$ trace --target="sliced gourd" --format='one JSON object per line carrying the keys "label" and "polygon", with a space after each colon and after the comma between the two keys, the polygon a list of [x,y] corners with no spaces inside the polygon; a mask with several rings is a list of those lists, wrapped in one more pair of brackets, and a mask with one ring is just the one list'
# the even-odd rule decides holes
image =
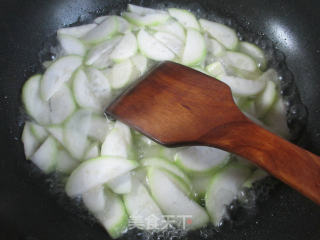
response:
{"label": "sliced gourd", "polygon": [[191,28],[187,29],[186,41],[185,46],[182,57],[182,63],[186,65],[191,66],[196,65],[200,63],[205,59],[206,55],[206,46],[204,38],[200,32]]}
{"label": "sliced gourd", "polygon": [[106,18],[115,17],[117,20],[118,28],[118,32],[121,33],[125,33],[126,31],[131,29],[130,23],[129,23],[123,18],[119,16],[115,16],[108,15],[104,16],[101,16],[94,19],[94,21],[96,24],[100,24],[106,20],[108,19]]}
{"label": "sliced gourd", "polygon": [[114,125],[114,129],[115,128],[119,129],[122,133],[122,134],[127,142],[132,142],[132,138],[131,129],[125,124],[119,121],[116,121]]}
{"label": "sliced gourd", "polygon": [[86,52],[86,48],[84,44],[78,39],[74,37],[67,35],[60,34],[59,36],[58,34],[58,39],[63,51],[66,55],[75,55],[84,56]]}
{"label": "sliced gourd", "polygon": [[205,197],[205,204],[211,218],[212,223],[217,227],[226,214],[226,206],[230,204],[236,197],[241,188],[242,185],[249,176],[251,172],[250,169],[240,164],[232,163],[223,169],[218,173],[214,177],[210,185]]}
{"label": "sliced gourd", "polygon": [[72,27],[62,28],[57,31],[58,36],[61,35],[66,35],[71,36],[76,38],[80,38],[87,34],[90,31],[98,25],[93,23],[92,24],[88,24],[79,26]]}
{"label": "sliced gourd", "polygon": [[53,63],[53,60],[48,60],[43,62],[42,61],[42,66],[45,70],[46,69]]}
{"label": "sliced gourd", "polygon": [[260,76],[260,79],[262,79],[266,81],[272,81],[277,84],[279,84],[279,78],[278,74],[275,69],[271,68],[269,69]]}
{"label": "sliced gourd", "polygon": [[230,154],[222,150],[210,147],[200,146],[195,146],[191,147],[188,147],[181,150],[175,155],[175,159],[178,165],[182,167],[186,171],[195,174],[203,174],[213,172],[218,170],[226,164],[229,160]]}
{"label": "sliced gourd", "polygon": [[180,148],[167,148],[161,145],[156,143],[148,138],[141,135],[138,145],[140,149],[140,153],[139,153],[141,158],[154,158],[156,155],[156,158],[161,158],[165,160],[172,161],[173,163],[174,159],[174,156],[179,149]]}
{"label": "sliced gourd", "polygon": [[257,117],[259,118],[263,118],[271,108],[277,99],[278,94],[277,93],[276,84],[272,81],[267,81],[264,91],[259,95],[257,97],[255,102]]}
{"label": "sliced gourd", "polygon": [[64,145],[64,130],[62,126],[60,125],[51,125],[46,128],[49,133],[62,145]]}
{"label": "sliced gourd", "polygon": [[207,65],[205,69],[210,75],[219,79],[222,75],[226,75],[226,71],[223,65],[218,61],[212,63],[208,65]]}
{"label": "sliced gourd", "polygon": [[[123,196],[124,203],[133,223],[136,227],[140,229],[147,230],[161,229],[166,221],[160,209],[149,193],[144,184],[134,177],[131,192]],[[152,222],[152,227],[150,224],[150,219],[155,218],[156,223]]]}
{"label": "sliced gourd", "polygon": [[190,180],[186,174],[177,166],[172,162],[166,160],[162,158],[159,158],[155,157],[153,158],[145,158],[141,160],[141,165],[143,166],[150,167],[154,167],[166,169],[167,171],[171,172],[181,178],[187,184],[191,186],[191,184]]}
{"label": "sliced gourd", "polygon": [[95,68],[91,67],[87,68],[86,69],[86,73],[88,77],[89,82],[88,87],[89,88],[91,92],[97,100],[99,104],[100,109],[104,110],[104,109],[108,104],[110,101],[112,96],[111,87],[109,81],[103,73],[103,72]]}
{"label": "sliced gourd", "polygon": [[148,59],[144,56],[140,54],[138,54],[134,56],[130,59],[134,66],[138,71],[140,76],[146,72],[148,65]]}
{"label": "sliced gourd", "polygon": [[257,112],[258,110],[255,103],[254,99],[248,98],[238,107],[242,110],[240,111],[242,111],[248,114],[253,117],[257,116]]}
{"label": "sliced gourd", "polygon": [[163,168],[159,168],[160,170],[166,174],[166,175],[174,185],[178,187],[185,195],[191,199],[195,198],[194,197],[191,185],[186,183],[182,178],[176,175],[170,171],[167,171],[167,170]]}
{"label": "sliced gourd", "polygon": [[50,98],[49,103],[50,113],[51,123],[54,124],[59,124],[65,121],[76,109],[76,105],[71,91],[67,85],[63,84],[57,92]]}
{"label": "sliced gourd", "polygon": [[27,80],[27,81],[24,85],[22,91],[22,100],[24,104],[26,110],[29,115],[40,124],[50,124],[50,112],[49,105],[47,102],[43,101],[41,97],[40,96],[40,87],[41,75],[35,75]]}
{"label": "sliced gourd", "polygon": [[198,22],[195,16],[191,12],[187,10],[174,8],[169,8],[171,9],[168,9],[169,14],[174,18],[183,26],[186,28],[192,28],[199,31],[200,29],[199,23]]}
{"label": "sliced gourd", "polygon": [[241,70],[250,72],[254,72],[257,70],[257,66],[254,60],[250,57],[249,56],[242,53],[237,52],[227,51],[225,56],[224,59],[226,64],[229,65],[234,68]]}
{"label": "sliced gourd", "polygon": [[133,155],[132,154],[132,139],[129,127],[123,124],[119,124],[121,123],[115,125],[115,126],[106,137],[106,138],[102,145],[101,150],[101,155],[104,156],[119,156],[124,158],[128,158]]}
{"label": "sliced gourd", "polygon": [[23,101],[27,111],[35,120],[41,124],[47,125],[52,123],[54,124],[58,124],[62,122],[72,114],[76,108],[74,100],[70,90],[67,86],[63,84],[57,92],[52,96],[48,102],[44,101],[40,98],[39,92],[40,82],[40,77],[36,76],[28,80],[28,82],[24,85],[23,90]]}
{"label": "sliced gourd", "polygon": [[140,167],[135,169],[132,171],[132,177],[133,177],[139,180],[141,184],[142,183],[145,187],[148,187],[147,174],[147,169],[149,168],[144,167]]}
{"label": "sliced gourd", "polygon": [[115,178],[128,172],[137,167],[137,163],[133,161],[118,157],[100,157],[98,158],[92,159],[84,162],[77,167],[72,173],[69,178],[66,184],[66,192],[70,197],[75,196],[83,193],[94,187],[107,182]]}
{"label": "sliced gourd", "polygon": [[153,35],[156,39],[162,43],[169,49],[179,57],[181,57],[183,51],[184,43],[183,41],[176,37],[176,36],[169,33],[163,32],[158,31]]}
{"label": "sliced gourd", "polygon": [[270,175],[265,171],[259,168],[255,170],[247,180],[243,183],[242,187],[247,188],[251,188],[253,186],[253,182],[254,183],[265,178]]}
{"label": "sliced gourd", "polygon": [[143,15],[140,15],[136,13],[132,12],[124,12],[122,15],[125,19],[129,21],[129,22],[138,26],[154,26],[165,23],[170,17],[167,13],[151,13]]}
{"label": "sliced gourd", "polygon": [[162,158],[166,159],[164,155],[164,147],[158,144],[154,145],[155,144],[150,145],[144,142],[140,142],[139,145],[139,156],[142,158],[155,158],[153,157],[157,156],[157,158]]}
{"label": "sliced gourd", "polygon": [[250,56],[251,57],[255,60],[258,66],[261,70],[265,70],[267,66],[267,60],[264,53],[262,49],[251,43],[247,42],[240,42],[239,47],[239,51]]}
{"label": "sliced gourd", "polygon": [[287,124],[287,118],[286,116],[287,110],[282,98],[278,98],[272,107],[268,112],[264,118],[263,121],[269,128],[270,126],[270,130],[279,135],[285,138],[289,138],[290,136],[290,131]]}
{"label": "sliced gourd", "polygon": [[94,140],[96,140],[102,143],[104,141],[106,136],[110,131],[112,129],[113,125],[110,120],[109,120],[104,116],[99,115],[97,114],[93,114],[91,118],[91,123],[90,128],[88,132],[88,136]]}
{"label": "sliced gourd", "polygon": [[105,68],[112,64],[112,60],[110,59],[110,55],[113,50],[117,44],[121,41],[122,37],[120,36],[116,36],[99,44],[93,47],[89,50],[84,62],[85,62],[85,64],[89,66],[91,65],[97,68]]}
{"label": "sliced gourd", "polygon": [[99,157],[100,153],[100,146],[98,142],[95,142],[91,144],[86,151],[84,155],[83,159],[86,160]]}
{"label": "sliced gourd", "polygon": [[115,193],[120,194],[126,194],[132,191],[132,180],[130,172],[129,172],[110,180],[107,184],[110,189]]}
{"label": "sliced gourd", "polygon": [[207,49],[209,53],[214,54],[212,55],[216,57],[220,57],[224,55],[225,55],[226,51],[225,47],[220,43],[214,39],[210,38],[206,38]]}
{"label": "sliced gourd", "polygon": [[134,66],[130,59],[127,59],[123,61],[114,65],[111,70],[107,72],[106,75],[110,81],[111,87],[114,89],[118,89],[122,88],[126,86],[140,74]]}
{"label": "sliced gourd", "polygon": [[155,26],[152,26],[151,29],[162,32],[166,32],[175,36],[179,38],[180,40],[185,41],[185,38],[186,36],[184,28],[181,25],[181,24],[174,20],[170,20],[163,24]]}
{"label": "sliced gourd", "polygon": [[128,11],[141,15],[144,15],[154,13],[165,13],[165,11],[163,11],[156,9],[149,8],[136,5],[132,4],[128,4]]}
{"label": "sliced gourd", "polygon": [[30,159],[30,158],[34,153],[40,145],[41,143],[38,138],[35,137],[31,130],[31,124],[30,122],[26,122],[23,130],[22,137],[22,141],[24,145],[24,150],[26,158],[26,159]]}
{"label": "sliced gourd", "polygon": [[234,94],[238,96],[245,96],[243,97],[250,96],[254,96],[259,94],[265,87],[266,82],[262,80],[250,80],[242,78],[230,76],[221,76],[219,79],[230,87],[233,93]]}
{"label": "sliced gourd", "polygon": [[134,29],[130,23],[125,19],[123,18],[124,17],[116,16],[118,23],[118,32],[121,33],[125,33],[130,30],[134,30]]}
{"label": "sliced gourd", "polygon": [[48,137],[40,146],[34,154],[30,158],[33,163],[44,172],[48,173],[52,171],[56,169],[55,168],[57,163],[57,143],[54,138],[50,137]]}
{"label": "sliced gourd", "polygon": [[84,203],[86,206],[94,215],[108,232],[110,236],[114,239],[119,238],[126,230],[128,223],[128,217],[123,203],[120,197],[114,194],[102,185],[96,187],[91,189],[82,195]]}
{"label": "sliced gourd", "polygon": [[91,126],[91,122],[92,112],[85,109],[81,109],[74,113],[66,123],[64,129],[64,135],[63,142],[66,144],[64,145],[71,155],[73,157],[76,159],[81,160],[85,152],[89,145],[88,137],[88,133]]}
{"label": "sliced gourd", "polygon": [[138,132],[135,132],[135,133],[139,139],[139,141],[140,141],[144,144],[148,146],[161,146],[155,142],[151,139],[143,135]]}
{"label": "sliced gourd", "polygon": [[36,123],[32,122],[28,122],[29,125],[30,123],[30,129],[32,133],[36,138],[38,140],[41,142],[42,142],[48,137],[48,133],[44,127]]}
{"label": "sliced gourd", "polygon": [[59,149],[57,153],[57,161],[56,170],[63,173],[68,174],[72,172],[79,164],[79,161],[71,157],[69,153],[63,149]]}
{"label": "sliced gourd", "polygon": [[153,197],[163,212],[163,213],[171,215],[184,215],[188,220],[183,222],[186,226],[180,226],[181,228],[190,229],[196,229],[207,225],[209,218],[205,210],[199,205],[194,201],[187,197],[170,179],[166,173],[158,169],[154,168],[150,168],[148,171],[148,179],[151,192]]}
{"label": "sliced gourd", "polygon": [[137,36],[138,44],[141,53],[150,58],[154,60],[159,61],[171,60],[175,58],[175,54],[171,51],[163,44],[156,39],[150,34],[144,30],[142,30],[144,29],[140,30]]}
{"label": "sliced gourd", "polygon": [[76,72],[73,83],[73,91],[76,101],[80,107],[87,108],[91,109],[99,113],[102,113],[109,102],[111,98],[111,87],[109,81],[103,73],[97,69],[91,67],[86,69],[86,71],[80,69]]}
{"label": "sliced gourd", "polygon": [[90,189],[82,194],[82,198],[83,202],[88,209],[92,212],[94,213],[99,212],[104,210],[106,205],[106,197],[104,193],[104,185],[98,185]]}
{"label": "sliced gourd", "polygon": [[120,62],[131,57],[137,53],[138,47],[137,41],[135,35],[131,32],[129,31],[125,33],[125,34],[119,43],[115,48],[110,55],[110,57],[113,61],[118,62]]}
{"label": "sliced gourd", "polygon": [[210,75],[206,70],[206,69],[203,68],[199,66],[193,66],[190,68],[193,68],[195,70],[205,74]]}
{"label": "sliced gourd", "polygon": [[73,82],[73,93],[76,101],[79,106],[84,108],[88,108],[92,109],[96,111],[101,111],[102,107],[99,102],[95,95],[92,92],[89,86],[90,84],[88,77],[86,73],[83,69],[79,69],[76,73]]}
{"label": "sliced gourd", "polygon": [[104,192],[106,200],[105,209],[102,211],[97,212],[94,214],[99,221],[113,239],[119,238],[127,229],[128,225],[128,216],[126,212],[126,210],[121,198],[107,189],[105,189]]}
{"label": "sliced gourd", "polygon": [[195,176],[191,177],[191,180],[194,193],[195,192],[197,199],[203,199],[208,189],[213,177],[212,175],[202,175],[204,176],[199,175],[197,176]]}
{"label": "sliced gourd", "polygon": [[199,22],[201,26],[202,29],[210,34],[210,36],[214,38],[219,41],[222,45],[228,49],[233,50],[238,46],[238,38],[236,32],[232,29],[230,28],[225,25],[215,22],[209,21],[204,19],[200,19]]}
{"label": "sliced gourd", "polygon": [[86,43],[92,44],[96,44],[103,41],[108,39],[112,37],[113,35],[117,33],[118,27],[118,25],[117,18],[113,16],[106,19],[106,20],[102,22],[94,28],[87,33],[87,34],[82,37],[82,40]]}
{"label": "sliced gourd", "polygon": [[50,65],[44,74],[42,79],[41,82],[41,90],[40,88],[42,98],[47,101],[60,89],[65,82],[69,81],[69,80],[74,72],[82,63],[82,57],[74,55],[73,55],[62,57]]}
{"label": "sliced gourd", "polygon": [[110,15],[106,15],[104,16],[100,16],[94,19],[94,23],[99,24],[100,24],[106,20],[108,18],[113,17]]}

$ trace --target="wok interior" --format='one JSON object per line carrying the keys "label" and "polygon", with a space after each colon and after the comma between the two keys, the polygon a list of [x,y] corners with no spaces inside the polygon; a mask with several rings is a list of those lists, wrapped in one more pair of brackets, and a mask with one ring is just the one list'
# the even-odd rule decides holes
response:
{"label": "wok interior", "polygon": [[[97,0],[93,1],[77,0],[24,1],[16,0],[1,2],[0,13],[0,28],[4,34],[0,39],[3,54],[1,59],[2,67],[0,75],[0,95],[1,123],[0,130],[1,137],[0,197],[0,237],[2,233],[9,239],[102,239],[107,237],[103,229],[98,225],[87,219],[87,213],[76,205],[56,187],[47,188],[53,183],[33,168],[32,164],[25,161],[20,136],[24,119],[20,96],[21,87],[28,77],[39,70],[41,60],[38,53],[43,49],[45,43],[58,28],[78,22],[85,22],[105,13],[118,13],[126,7],[127,1],[109,1]],[[314,26],[320,19],[315,11],[319,8],[319,3],[313,1],[307,5],[302,1],[287,3],[275,1],[230,1],[180,1],[174,0],[168,5],[166,1],[132,1],[132,3],[148,6],[179,6],[190,9],[209,18],[216,17],[227,18],[241,32],[250,32],[254,35],[266,35],[286,55],[286,62],[292,72],[303,102],[309,109],[309,121],[303,138],[305,147],[319,155],[320,141],[317,131],[320,127],[319,119],[320,113],[317,109],[317,103],[320,102],[319,87],[317,76],[320,59],[317,40],[320,35],[320,30]],[[214,233],[215,239],[320,239],[319,225],[320,215],[320,208],[284,185],[279,184],[269,200],[258,203],[257,211],[246,223],[239,226],[227,226],[219,233]],[[191,238],[198,239],[198,235],[192,235]],[[287,78],[293,78],[289,72]],[[278,58],[284,58],[280,53]],[[42,53],[41,58],[47,53]]]}

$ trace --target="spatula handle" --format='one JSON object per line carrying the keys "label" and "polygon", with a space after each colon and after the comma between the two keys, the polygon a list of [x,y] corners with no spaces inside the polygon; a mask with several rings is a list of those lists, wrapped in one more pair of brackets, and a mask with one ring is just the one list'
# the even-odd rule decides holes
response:
{"label": "spatula handle", "polygon": [[317,203],[320,204],[320,157],[313,154],[281,138],[259,126],[249,120],[242,120],[238,122],[233,122],[213,129],[199,139],[199,143],[206,145],[220,148],[237,154],[250,160],[270,173]]}

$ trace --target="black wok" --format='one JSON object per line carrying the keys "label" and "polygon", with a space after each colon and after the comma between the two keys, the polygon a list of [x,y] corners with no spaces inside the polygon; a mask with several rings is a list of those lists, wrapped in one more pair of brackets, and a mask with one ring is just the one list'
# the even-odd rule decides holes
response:
{"label": "black wok", "polygon": [[[78,208],[62,193],[52,186],[52,181],[33,168],[31,164],[25,160],[20,137],[24,118],[20,98],[21,88],[27,77],[40,70],[40,60],[47,57],[45,52],[39,53],[48,39],[51,41],[53,35],[58,28],[79,21],[84,22],[104,13],[117,12],[124,9],[129,1],[121,0],[114,1],[108,0],[0,0],[0,155],[0,239],[7,240],[15,239],[26,240],[109,239],[102,227],[87,218],[86,212]],[[257,36],[265,35],[285,54],[288,67],[292,72],[303,103],[309,108],[309,118],[302,139],[303,146],[316,154],[320,154],[320,81],[318,77],[320,73],[320,28],[319,1],[249,0],[236,0],[193,1],[171,0],[171,4],[201,9],[201,13],[213,14],[229,19],[244,31],[249,31]],[[236,224],[232,227],[225,227],[220,233],[213,233],[210,238],[215,239],[237,240],[242,239],[249,240],[320,239],[320,207],[283,184],[278,184],[271,194],[270,199],[260,201],[253,215],[245,220],[246,224]],[[131,1],[147,6],[169,1],[157,1]],[[190,239],[198,239],[198,234],[193,234]]]}

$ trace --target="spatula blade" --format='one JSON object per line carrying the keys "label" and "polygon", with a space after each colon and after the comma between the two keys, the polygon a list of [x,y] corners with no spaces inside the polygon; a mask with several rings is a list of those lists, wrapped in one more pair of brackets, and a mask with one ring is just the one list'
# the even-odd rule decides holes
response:
{"label": "spatula blade", "polygon": [[174,146],[194,144],[203,135],[209,130],[218,126],[220,127],[242,115],[234,103],[230,88],[225,84],[205,74],[179,64],[171,62],[164,62],[152,70],[140,81],[121,95],[106,109],[106,113],[130,126],[159,143],[168,146]]}

